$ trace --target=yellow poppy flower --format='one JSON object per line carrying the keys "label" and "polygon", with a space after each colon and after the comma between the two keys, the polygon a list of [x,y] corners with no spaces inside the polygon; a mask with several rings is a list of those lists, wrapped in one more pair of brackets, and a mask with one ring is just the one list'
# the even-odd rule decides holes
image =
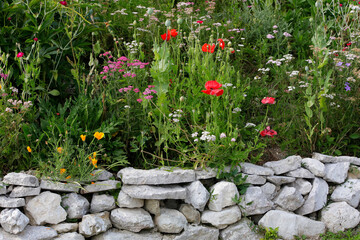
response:
{"label": "yellow poppy flower", "polygon": [[30,146],[27,146],[28,153],[29,151],[31,154],[32,150],[30,147]]}
{"label": "yellow poppy flower", "polygon": [[60,170],[60,174],[62,174],[66,172],[66,169],[65,168],[61,168]]}
{"label": "yellow poppy flower", "polygon": [[81,140],[84,141],[85,141],[86,137],[86,135],[80,135]]}
{"label": "yellow poppy flower", "polygon": [[103,138],[104,137],[104,133],[102,132],[96,132],[94,135],[95,138],[99,140]]}
{"label": "yellow poppy flower", "polygon": [[70,175],[66,177],[66,179],[70,179],[72,177]]}
{"label": "yellow poppy flower", "polygon": [[92,161],[91,162],[94,167],[97,168],[97,164],[98,160],[94,158],[90,160]]}
{"label": "yellow poppy flower", "polygon": [[57,150],[60,154],[62,153],[63,149],[62,147],[58,147]]}

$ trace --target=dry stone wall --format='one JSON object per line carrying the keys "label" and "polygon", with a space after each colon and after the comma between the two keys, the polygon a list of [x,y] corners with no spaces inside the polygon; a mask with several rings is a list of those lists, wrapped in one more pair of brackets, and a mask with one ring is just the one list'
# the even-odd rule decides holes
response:
{"label": "dry stone wall", "polygon": [[[279,236],[283,239],[295,239],[295,236],[306,236],[310,239],[318,239],[319,235],[328,231],[336,232],[356,227],[360,221],[359,203],[360,199],[360,158],[344,156],[335,157],[314,153],[311,159],[298,156],[290,156],[282,160],[266,163],[263,167],[248,163],[242,163],[237,167],[237,171],[247,177],[247,181],[250,185],[245,194],[240,196],[237,187],[234,183],[216,179],[217,171],[213,169],[188,170],[167,168],[147,170],[125,168],[119,171],[116,176],[104,170],[94,172],[97,180],[92,184],[81,186],[77,183],[64,183],[38,179],[30,174],[20,173],[8,173],[0,182],[0,240],[45,240],[49,239],[62,240],[82,240],[86,239],[99,240],[133,239],[140,240],[260,240],[263,236],[259,231],[254,231],[256,224],[264,228],[278,228]],[[240,202],[235,200],[241,198]]]}

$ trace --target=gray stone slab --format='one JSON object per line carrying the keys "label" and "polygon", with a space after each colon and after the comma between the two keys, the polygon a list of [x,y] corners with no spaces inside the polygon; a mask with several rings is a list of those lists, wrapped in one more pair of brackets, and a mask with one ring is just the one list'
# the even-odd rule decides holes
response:
{"label": "gray stone slab", "polygon": [[25,199],[23,198],[9,198],[5,196],[0,196],[0,207],[3,208],[16,208],[25,206]]}
{"label": "gray stone slab", "polygon": [[325,176],[322,178],[328,182],[331,182],[339,184],[343,183],[346,180],[350,164],[349,162],[340,162],[336,163],[331,163],[325,164]]}
{"label": "gray stone slab", "polygon": [[266,162],[263,167],[267,167],[272,169],[276,175],[279,175],[296,169],[300,167],[301,165],[301,159],[303,159],[299,156],[290,156],[282,160],[276,161]]}
{"label": "gray stone slab", "polygon": [[217,171],[219,170],[211,168],[208,167],[203,169],[202,168],[196,169],[195,172],[196,180],[208,179],[215,178],[217,175]]}
{"label": "gray stone slab", "polygon": [[270,183],[271,182],[275,184],[275,185],[279,185],[291,183],[295,181],[297,179],[293,177],[279,176],[271,176],[267,177],[267,179]]}
{"label": "gray stone slab", "polygon": [[4,177],[3,182],[7,184],[16,185],[33,187],[37,187],[39,186],[39,182],[37,178],[35,176],[27,174],[22,173],[18,173],[12,172],[13,173],[9,173]]}
{"label": "gray stone slab", "polygon": [[86,185],[80,192],[81,194],[88,193],[102,192],[103,191],[119,189],[121,187],[121,183],[120,181],[112,180],[108,180],[106,181],[100,181],[96,182],[93,184]]}
{"label": "gray stone slab", "polygon": [[348,162],[355,165],[360,166],[360,158],[356,157],[348,156],[331,156],[318,153],[313,153],[313,154],[312,158],[316,159],[324,163],[335,163],[344,162]]}
{"label": "gray stone slab", "polygon": [[11,198],[22,197],[32,196],[36,196],[40,194],[41,189],[40,187],[34,188],[30,187],[18,186],[13,189],[10,195]]}
{"label": "gray stone slab", "polygon": [[144,199],[156,199],[160,200],[167,199],[186,199],[187,194],[186,193],[186,188],[182,187],[178,185],[158,186],[144,185],[125,185],[122,187],[122,191],[123,191],[131,197],[135,198]]}
{"label": "gray stone slab", "polygon": [[105,232],[93,237],[92,236],[92,240],[162,240],[163,237],[160,233],[154,232],[155,233],[143,231],[140,233],[135,233],[125,230],[120,230],[113,228]]}
{"label": "gray stone slab", "polygon": [[2,229],[0,227],[0,240],[51,240],[57,236],[57,232],[53,229],[49,227],[41,226],[31,226],[29,225],[25,227],[25,228],[21,233],[14,235],[16,234],[11,234],[6,232]]}
{"label": "gray stone slab", "polygon": [[46,190],[61,192],[73,192],[78,193],[81,187],[81,185],[73,183],[66,183],[58,182],[47,180],[41,180],[41,184],[40,185],[41,189]]}
{"label": "gray stone slab", "polygon": [[274,171],[271,168],[259,166],[251,163],[247,163],[243,162],[245,163],[240,163],[241,172],[252,175],[269,176],[274,175]]}

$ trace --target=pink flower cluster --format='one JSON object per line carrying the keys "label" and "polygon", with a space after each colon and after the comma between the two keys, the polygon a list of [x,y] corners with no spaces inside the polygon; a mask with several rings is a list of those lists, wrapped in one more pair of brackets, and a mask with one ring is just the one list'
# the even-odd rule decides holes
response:
{"label": "pink flower cluster", "polygon": [[[155,90],[151,88],[155,88],[155,86],[153,85],[148,85],[148,87],[144,90],[143,95],[145,95],[145,97],[143,98],[148,99],[152,99],[154,96],[151,94],[155,94],[158,92]],[[143,100],[140,98],[136,100],[139,102],[140,104]]]}
{"label": "pink flower cluster", "polygon": [[134,88],[134,87],[130,85],[130,86],[119,89],[119,92],[122,92],[120,93],[124,92],[124,93],[132,90],[136,93],[140,92],[141,91],[137,88]]}
{"label": "pink flower cluster", "polygon": [[7,79],[8,75],[6,74],[0,73],[0,78],[3,78],[5,81]]}

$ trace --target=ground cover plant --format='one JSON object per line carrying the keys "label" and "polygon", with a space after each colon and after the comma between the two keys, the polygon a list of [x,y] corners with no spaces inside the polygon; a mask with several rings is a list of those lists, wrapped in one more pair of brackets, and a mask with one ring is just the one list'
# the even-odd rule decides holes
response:
{"label": "ground cover plant", "polygon": [[101,167],[115,171],[124,166],[151,168],[167,165],[188,168],[234,166],[243,161],[258,163],[273,159],[271,153],[274,148],[288,153],[309,156],[314,151],[332,155],[360,156],[359,99],[360,5],[357,1],[321,0],[282,1],[276,0],[216,0],[189,2],[156,0],[118,1],[76,1],[0,0],[0,161],[2,173],[33,169],[37,174],[67,181],[90,181],[92,170]]}

